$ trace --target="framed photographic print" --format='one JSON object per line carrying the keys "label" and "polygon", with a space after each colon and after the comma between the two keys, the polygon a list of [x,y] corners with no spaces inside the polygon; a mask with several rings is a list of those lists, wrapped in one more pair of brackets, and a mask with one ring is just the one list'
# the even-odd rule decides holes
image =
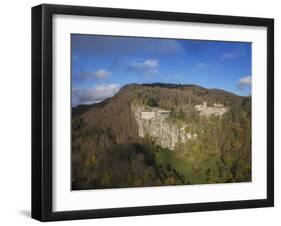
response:
{"label": "framed photographic print", "polygon": [[273,19],[121,9],[55,5],[43,5],[32,7],[32,217],[41,221],[64,220],[202,211],[274,206],[274,23]]}

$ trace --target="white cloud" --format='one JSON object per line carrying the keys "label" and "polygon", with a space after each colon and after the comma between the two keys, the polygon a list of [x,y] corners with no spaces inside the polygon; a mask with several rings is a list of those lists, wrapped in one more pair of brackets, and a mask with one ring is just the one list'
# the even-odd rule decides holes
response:
{"label": "white cloud", "polygon": [[159,64],[158,60],[154,59],[146,59],[148,60],[140,61],[136,61],[131,64],[131,69],[137,72],[143,73],[144,74],[151,75],[157,73],[159,69]]}
{"label": "white cloud", "polygon": [[120,88],[119,84],[105,84],[103,85],[99,85],[93,88],[83,89],[73,89],[72,94],[72,105],[75,106],[79,105],[80,104],[91,104],[100,102],[106,99],[115,95],[120,89]]}
{"label": "white cloud", "polygon": [[100,79],[104,79],[110,76],[112,73],[104,69],[99,69],[101,70],[93,71],[85,71],[80,73],[81,77],[92,77]]}
{"label": "white cloud", "polygon": [[222,60],[233,59],[243,56],[245,56],[245,49],[241,48],[242,47],[238,47],[229,52],[222,54],[221,58]]}
{"label": "white cloud", "polygon": [[152,48],[159,49],[157,50],[161,53],[168,54],[173,53],[182,52],[184,49],[180,43],[178,41],[174,40],[169,40],[161,39],[163,40],[158,40],[158,42],[153,43],[153,44]]}
{"label": "white cloud", "polygon": [[205,68],[209,66],[209,64],[208,63],[200,62],[196,64],[195,67],[196,68]]}
{"label": "white cloud", "polygon": [[96,77],[101,79],[109,77],[111,74],[112,73],[103,69],[99,69],[101,70],[97,70],[95,73],[95,75]]}
{"label": "white cloud", "polygon": [[237,88],[240,90],[245,89],[243,88],[251,86],[252,81],[251,76],[247,76],[240,78],[238,84],[237,83]]}
{"label": "white cloud", "polygon": [[222,59],[233,59],[238,57],[238,54],[234,52],[229,52],[231,53],[225,53],[222,55]]}

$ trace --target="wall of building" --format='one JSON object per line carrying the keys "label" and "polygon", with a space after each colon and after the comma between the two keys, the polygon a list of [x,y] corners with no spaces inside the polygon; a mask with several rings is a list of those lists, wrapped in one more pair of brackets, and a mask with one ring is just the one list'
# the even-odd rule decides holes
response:
{"label": "wall of building", "polygon": [[203,102],[203,104],[201,105],[196,105],[195,108],[196,111],[199,111],[201,116],[208,116],[208,117],[212,115],[219,116],[221,116],[226,113],[229,109],[222,104],[216,103],[212,106],[208,106],[207,103],[208,102]]}
{"label": "wall of building", "polygon": [[151,119],[155,117],[155,112],[147,112],[143,111],[145,112],[141,112],[141,119],[143,119],[147,120]]}

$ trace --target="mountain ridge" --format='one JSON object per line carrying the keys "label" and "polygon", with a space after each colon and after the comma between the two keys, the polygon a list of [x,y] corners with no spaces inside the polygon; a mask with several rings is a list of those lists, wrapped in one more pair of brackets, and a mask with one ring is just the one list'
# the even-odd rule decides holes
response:
{"label": "mountain ridge", "polygon": [[74,107],[72,107],[72,112],[73,116],[80,115],[81,113],[85,113],[88,110],[93,107],[97,107],[102,106],[110,102],[113,97],[121,92],[125,92],[128,90],[132,90],[133,88],[150,87],[155,87],[171,89],[179,89],[183,88],[190,89],[199,89],[207,91],[216,92],[229,95],[232,95],[239,98],[245,98],[244,96],[240,96],[236,94],[222,89],[214,88],[207,88],[194,84],[183,84],[163,83],[144,83],[140,84],[136,83],[131,83],[125,85],[121,87],[119,91],[112,97],[107,98],[102,101],[97,103],[87,104],[81,104]]}

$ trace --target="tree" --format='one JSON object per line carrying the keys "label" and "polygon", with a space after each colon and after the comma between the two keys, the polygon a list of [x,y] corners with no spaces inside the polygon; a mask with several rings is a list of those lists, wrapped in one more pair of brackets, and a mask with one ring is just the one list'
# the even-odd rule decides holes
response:
{"label": "tree", "polygon": [[146,105],[150,106],[151,107],[158,107],[158,102],[154,99],[156,98],[150,97],[146,100]]}

